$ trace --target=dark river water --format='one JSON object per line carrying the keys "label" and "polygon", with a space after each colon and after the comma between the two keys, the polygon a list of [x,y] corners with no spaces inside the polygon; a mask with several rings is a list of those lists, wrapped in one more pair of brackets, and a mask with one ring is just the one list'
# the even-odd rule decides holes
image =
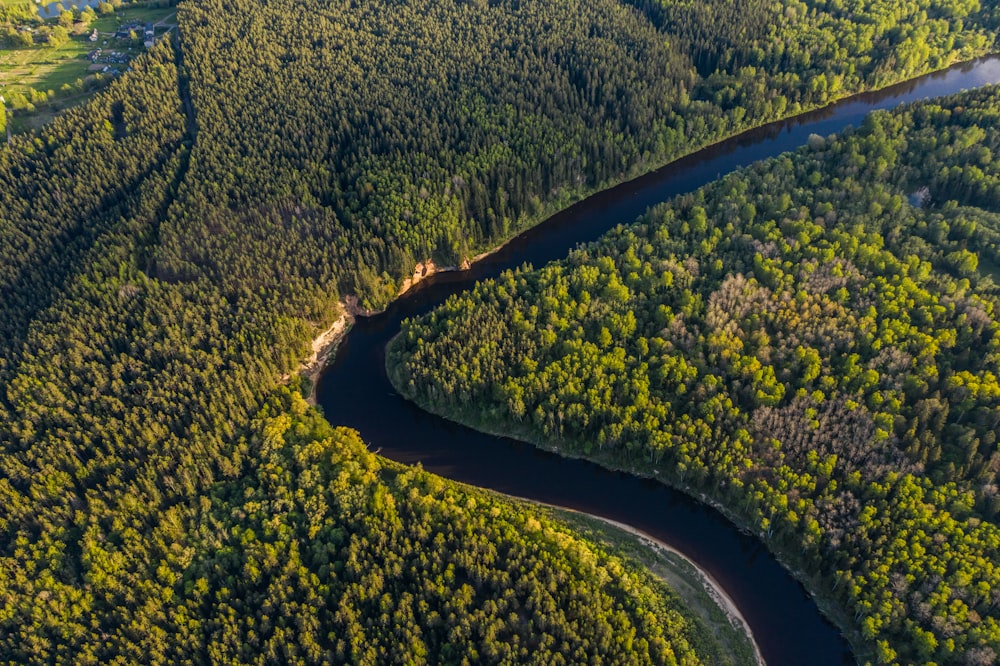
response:
{"label": "dark river water", "polygon": [[472,287],[476,282],[527,262],[537,267],[563,257],[576,245],[593,240],[619,223],[632,222],[650,206],[696,188],[738,168],[801,146],[813,132],[824,136],[860,122],[866,112],[1000,82],[1000,58],[993,57],[966,64],[751,131],[705,149],[640,178],[595,195],[553,216],[464,272],[438,274],[416,286],[379,315],[358,319],[317,385],[317,399],[331,423],[356,428],[374,451],[402,463],[422,463],[424,469],[454,480],[602,516],[630,525],[675,547],[718,581],[746,617],[767,664],[791,666],[853,663],[851,649],[836,627],[826,620],[800,584],[785,571],[757,538],[744,534],[717,511],[659,483],[611,471],[585,461],[566,459],[509,439],[482,434],[427,413],[397,395],[385,376],[384,346],[398,332],[402,319],[427,312],[452,294]]}

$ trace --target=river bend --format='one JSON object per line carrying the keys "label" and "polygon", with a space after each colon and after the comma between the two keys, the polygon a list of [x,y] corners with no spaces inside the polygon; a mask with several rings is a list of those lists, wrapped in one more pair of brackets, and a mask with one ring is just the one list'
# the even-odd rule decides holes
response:
{"label": "river bend", "polygon": [[537,267],[565,257],[578,244],[592,241],[619,223],[630,223],[652,205],[697,188],[740,167],[799,147],[814,133],[825,136],[856,124],[870,111],[1000,82],[1000,57],[991,57],[962,65],[750,131],[711,146],[646,175],[587,198],[529,230],[463,272],[440,273],[420,283],[376,316],[358,319],[317,384],[317,399],[331,423],[353,427],[382,455],[407,464],[421,463],[424,469],[461,482],[598,515],[633,526],[679,550],[720,583],[745,616],[768,665],[849,664],[855,659],[838,629],[825,619],[802,586],[782,567],[757,538],[741,532],[719,512],[657,482],[610,471],[588,462],[563,458],[510,439],[483,434],[425,412],[396,394],[385,376],[384,349],[405,318],[425,313],[454,293],[527,262]]}

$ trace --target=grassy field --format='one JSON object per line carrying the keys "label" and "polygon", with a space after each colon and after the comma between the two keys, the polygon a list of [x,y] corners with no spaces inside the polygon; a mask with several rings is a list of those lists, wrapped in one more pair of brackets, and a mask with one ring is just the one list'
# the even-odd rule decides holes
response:
{"label": "grassy field", "polygon": [[58,108],[45,106],[32,113],[19,115],[8,119],[12,134],[18,134],[42,127],[64,110],[78,105],[86,101],[92,93],[85,93],[56,102]]}
{"label": "grassy field", "polygon": [[159,8],[145,7],[134,7],[128,6],[119,9],[115,14],[124,22],[132,20],[137,20],[144,23],[149,22],[156,23],[165,19],[171,19],[166,23],[175,24],[176,20],[172,18],[176,13],[176,7]]}
{"label": "grassy field", "polygon": [[86,76],[90,63],[86,58],[87,53],[95,47],[83,36],[74,36],[64,44],[55,48],[45,45],[37,45],[29,48],[7,49],[0,51],[0,93],[9,99],[11,93],[17,91],[26,92],[29,87],[42,91],[57,90],[64,84],[73,82]]}

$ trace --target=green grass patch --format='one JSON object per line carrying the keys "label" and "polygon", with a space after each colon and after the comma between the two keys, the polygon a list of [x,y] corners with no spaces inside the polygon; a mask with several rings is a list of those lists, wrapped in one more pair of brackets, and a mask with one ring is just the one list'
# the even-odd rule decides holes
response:
{"label": "green grass patch", "polygon": [[144,23],[149,22],[156,23],[169,18],[168,24],[175,25],[177,8],[175,7],[129,7],[120,8],[115,15],[123,23],[134,20]]}
{"label": "green grass patch", "polygon": [[89,98],[91,94],[82,94],[76,97],[58,101],[50,106],[43,107],[32,113],[8,118],[12,134],[17,134],[37,129],[45,125],[63,111],[83,103]]}
{"label": "green grass patch", "polygon": [[86,76],[90,62],[85,57],[95,46],[84,36],[73,36],[65,43],[57,47],[46,45],[37,45],[25,48],[7,49],[0,53],[0,93],[9,98],[10,93],[17,91],[25,93],[31,88],[42,91],[57,90],[65,83],[73,84],[77,79]]}

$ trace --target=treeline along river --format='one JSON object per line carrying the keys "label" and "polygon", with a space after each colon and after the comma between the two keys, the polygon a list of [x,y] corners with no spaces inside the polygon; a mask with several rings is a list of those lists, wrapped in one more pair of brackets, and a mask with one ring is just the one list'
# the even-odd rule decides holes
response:
{"label": "treeline along river", "polygon": [[704,149],[649,174],[590,197],[557,214],[473,265],[469,271],[440,273],[420,283],[378,315],[359,318],[317,384],[317,399],[331,423],[353,427],[382,455],[407,464],[421,463],[424,469],[458,481],[610,518],[630,525],[678,549],[721,584],[743,613],[768,664],[840,664],[854,661],[848,644],[824,617],[800,584],[781,566],[756,537],[744,534],[719,512],[657,482],[609,471],[589,462],[564,458],[510,439],[479,433],[425,412],[397,395],[385,375],[384,349],[405,318],[428,312],[450,295],[527,262],[537,267],[565,256],[576,245],[594,240],[613,226],[634,221],[648,207],[701,186],[733,170],[798,147],[813,133],[824,136],[858,124],[867,112],[1000,82],[1000,58],[992,57],[959,66],[753,130]]}

